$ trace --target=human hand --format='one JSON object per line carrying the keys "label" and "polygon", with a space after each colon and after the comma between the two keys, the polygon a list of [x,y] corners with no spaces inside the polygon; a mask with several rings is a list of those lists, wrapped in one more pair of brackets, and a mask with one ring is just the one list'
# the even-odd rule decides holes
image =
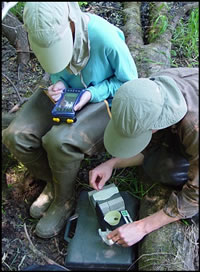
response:
{"label": "human hand", "polygon": [[112,175],[113,167],[107,162],[101,164],[92,170],[89,171],[89,185],[96,190],[98,190],[102,189],[106,182],[110,177]]}
{"label": "human hand", "polygon": [[87,90],[86,90],[83,95],[82,95],[80,100],[78,104],[74,107],[74,111],[78,111],[82,109],[81,108],[89,102],[91,98],[91,92]]}
{"label": "human hand", "polygon": [[135,221],[135,222],[123,225],[109,233],[107,236],[108,239],[112,239],[112,241],[124,247],[129,247],[135,244],[141,240],[147,233],[144,231],[143,224],[139,221]]}
{"label": "human hand", "polygon": [[163,226],[168,224],[179,220],[181,218],[177,217],[171,217],[166,214],[163,209],[159,210],[159,211],[132,223],[126,224],[123,225],[108,234],[106,238],[111,239],[118,244],[124,246],[124,247],[128,247],[133,245],[140,241],[144,236],[158,229]]}
{"label": "human hand", "polygon": [[62,81],[58,81],[58,82],[50,86],[49,87],[47,93],[48,91],[48,95],[52,97],[53,100],[54,98],[54,101],[58,101],[61,96],[62,93],[65,88],[65,86],[63,82]]}

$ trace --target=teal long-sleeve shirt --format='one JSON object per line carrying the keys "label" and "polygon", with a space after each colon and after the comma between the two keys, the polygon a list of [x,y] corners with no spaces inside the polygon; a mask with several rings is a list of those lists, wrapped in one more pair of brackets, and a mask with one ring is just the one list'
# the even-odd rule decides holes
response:
{"label": "teal long-sleeve shirt", "polygon": [[90,102],[100,102],[110,97],[113,97],[118,88],[127,81],[138,78],[137,70],[135,63],[125,42],[125,38],[123,32],[118,28],[99,16],[89,13],[90,19],[88,26],[88,33],[90,45],[90,57],[85,67],[81,70],[81,74],[76,75],[68,73],[66,69],[58,73],[50,75],[53,84],[60,80],[64,82],[66,88],[85,88],[81,80],[81,76],[87,88],[92,94]]}

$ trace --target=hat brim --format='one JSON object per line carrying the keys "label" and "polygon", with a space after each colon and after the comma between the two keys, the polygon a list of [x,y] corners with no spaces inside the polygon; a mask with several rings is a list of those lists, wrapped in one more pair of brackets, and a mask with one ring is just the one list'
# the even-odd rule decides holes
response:
{"label": "hat brim", "polygon": [[145,148],[149,143],[152,137],[152,130],[149,130],[141,134],[137,137],[127,137],[119,134],[117,130],[115,128],[113,124],[112,120],[110,120],[105,130],[104,135],[104,145],[107,151],[114,157],[125,158],[129,158],[134,156],[138,154],[145,149]]}
{"label": "hat brim", "polygon": [[62,71],[65,67],[67,67],[72,58],[73,52],[73,41],[72,32],[70,28],[71,27],[67,27],[63,35],[62,39],[61,39],[51,46],[46,48],[44,47],[39,46],[32,40],[30,34],[29,37],[29,42],[32,49],[38,60],[45,71],[51,74],[57,73]]}

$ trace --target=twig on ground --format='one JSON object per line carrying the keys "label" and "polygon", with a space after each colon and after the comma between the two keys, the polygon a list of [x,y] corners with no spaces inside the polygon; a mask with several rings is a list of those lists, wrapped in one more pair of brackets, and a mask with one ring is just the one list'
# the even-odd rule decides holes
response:
{"label": "twig on ground", "polygon": [[20,270],[20,268],[22,265],[26,257],[26,255],[24,255],[19,265],[18,266],[18,270]]}
{"label": "twig on ground", "polygon": [[63,266],[57,263],[51,259],[49,258],[37,249],[33,244],[31,240],[26,227],[26,223],[24,223],[24,228],[26,236],[30,244],[30,246],[29,246],[32,251],[38,256],[45,260],[48,264],[53,264],[58,266],[62,268],[67,271],[71,271],[70,270]]}
{"label": "twig on ground", "polygon": [[12,269],[10,267],[5,261],[8,255],[9,254],[4,252],[2,259],[2,264],[4,264],[11,272]]}
{"label": "twig on ground", "polygon": [[20,25],[13,27],[2,23],[2,26],[12,29],[16,29],[15,30],[20,27],[23,27],[23,25]]}
{"label": "twig on ground", "polygon": [[4,261],[3,260],[2,264],[6,265],[7,269],[8,268],[11,272],[12,270],[8,264]]}
{"label": "twig on ground", "polygon": [[17,248],[17,252],[12,261],[10,265],[12,268],[13,263],[15,263],[15,261],[17,258],[20,252],[19,248]]}
{"label": "twig on ground", "polygon": [[10,78],[3,73],[2,74],[11,84],[16,92],[18,97],[20,101],[21,103],[22,101],[22,99],[20,95],[18,90],[14,84],[10,79]]}
{"label": "twig on ground", "polygon": [[64,253],[60,251],[58,243],[56,238],[54,238],[54,241],[57,249],[60,255],[65,256],[68,254],[66,253]]}
{"label": "twig on ground", "polygon": [[16,52],[19,53],[33,53],[34,55],[34,52],[30,50],[24,50],[16,49]]}

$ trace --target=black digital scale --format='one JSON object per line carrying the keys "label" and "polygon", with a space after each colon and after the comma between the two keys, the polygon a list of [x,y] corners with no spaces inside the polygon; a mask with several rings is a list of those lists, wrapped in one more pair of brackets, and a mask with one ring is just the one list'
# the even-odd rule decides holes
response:
{"label": "black digital scale", "polygon": [[71,88],[69,89],[64,89],[62,94],[60,98],[57,102],[52,111],[53,121],[58,122],[63,121],[69,123],[74,123],[76,120],[76,116],[75,118],[76,113],[74,110],[74,106],[78,104],[80,100],[81,97],[86,90],[84,89],[75,89]]}
{"label": "black digital scale", "polygon": [[[88,197],[88,191],[82,191],[79,196],[76,209],[75,214],[70,217],[67,222],[64,238],[67,243],[68,241],[67,251],[67,255],[65,259],[65,266],[72,271],[126,271],[130,269],[131,271],[136,270],[136,265],[134,264],[137,256],[137,249],[136,245],[129,247],[124,247],[114,244],[110,246],[102,241],[102,239],[98,233],[98,229],[101,227]],[[139,207],[139,201],[127,192],[120,192],[125,204],[125,207],[134,222],[137,218]]]}

